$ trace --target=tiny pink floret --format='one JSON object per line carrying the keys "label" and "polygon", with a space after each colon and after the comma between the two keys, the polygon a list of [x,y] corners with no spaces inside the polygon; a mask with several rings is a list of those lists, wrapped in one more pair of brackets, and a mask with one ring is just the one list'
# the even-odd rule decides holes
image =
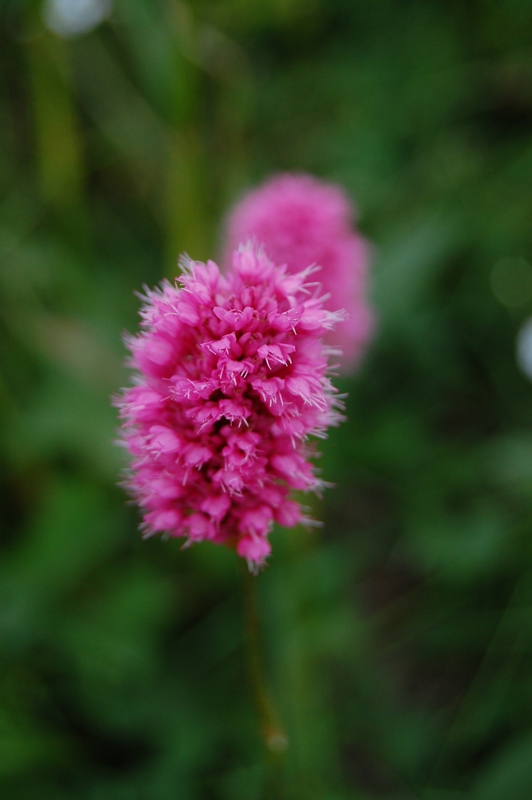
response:
{"label": "tiny pink floret", "polygon": [[313,263],[323,267],[318,276],[323,292],[329,295],[324,306],[329,309],[346,308],[348,315],[325,341],[338,347],[341,351],[338,356],[342,369],[347,372],[356,366],[373,332],[374,322],[368,303],[366,290],[369,247],[366,241],[352,226],[353,208],[341,187],[321,182],[308,175],[282,174],[271,179],[260,187],[246,194],[229,215],[226,226],[226,245],[224,265],[230,265],[233,251],[239,243],[253,237],[263,245],[268,256],[278,264],[285,264],[290,272],[297,272]]}
{"label": "tiny pink floret", "polygon": [[176,286],[164,281],[160,288],[147,292],[141,312],[142,332],[127,339],[136,381],[117,402],[122,420],[121,438],[133,458],[125,484],[143,511],[145,536],[161,532],[186,537],[188,544],[206,540],[231,546],[255,569],[262,565],[270,551],[268,536],[274,522],[289,528],[305,520],[300,504],[290,497],[291,490],[319,491],[323,484],[315,475],[309,436],[323,437],[328,427],[341,421],[340,403],[330,382],[323,337],[344,315],[325,309],[315,282],[309,280],[313,269],[289,273],[285,267],[277,266],[261,251],[248,244],[233,252],[232,268],[223,276],[215,263],[188,262]]}

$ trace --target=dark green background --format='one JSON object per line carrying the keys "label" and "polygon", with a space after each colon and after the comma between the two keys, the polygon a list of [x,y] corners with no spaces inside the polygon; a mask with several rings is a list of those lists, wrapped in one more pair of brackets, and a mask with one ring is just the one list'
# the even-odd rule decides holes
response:
{"label": "dark green background", "polygon": [[[295,800],[529,800],[532,793],[532,386],[515,365],[515,339],[520,326],[532,312],[532,5],[526,0],[427,1],[299,0],[116,0],[111,18],[88,35],[63,40],[43,28],[39,4],[3,1],[0,7],[0,177],[0,407],[1,531],[0,586],[0,795],[7,800],[255,800],[280,797]],[[120,333],[137,328],[137,290],[173,274],[180,251],[200,259],[217,255],[222,218],[239,193],[278,170],[302,170],[342,183],[360,208],[360,228],[373,244],[372,295],[380,326],[361,371],[339,383],[349,393],[348,420],[324,445],[323,476],[337,484],[316,511],[326,522],[321,532],[275,531],[270,566],[257,580],[268,674],[291,742],[274,784],[264,761],[246,677],[241,578],[234,553],[206,545],[182,552],[178,541],[140,540],[137,514],[116,484],[123,460],[114,443],[116,420],[108,399],[127,381]]]}

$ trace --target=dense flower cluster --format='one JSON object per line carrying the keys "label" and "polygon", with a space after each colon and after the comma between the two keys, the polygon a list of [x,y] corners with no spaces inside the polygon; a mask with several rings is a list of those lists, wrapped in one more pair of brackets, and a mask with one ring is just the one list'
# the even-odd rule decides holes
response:
{"label": "dense flower cluster", "polygon": [[286,264],[290,272],[298,271],[313,263],[323,267],[320,277],[324,291],[329,295],[325,306],[330,309],[346,308],[348,314],[335,330],[334,343],[342,349],[342,368],[347,371],[352,369],[361,356],[373,329],[373,320],[366,298],[366,279],[368,256],[368,244],[351,226],[352,206],[343,191],[337,186],[321,182],[308,175],[283,174],[275,177],[257,189],[245,195],[229,216],[226,225],[226,249],[224,263],[230,264],[232,252],[238,243],[253,237],[264,245],[267,255],[279,264]]}
{"label": "dense flower cluster", "polygon": [[117,402],[123,419],[122,440],[133,457],[126,485],[143,509],[145,534],[166,530],[170,535],[187,537],[188,544],[203,540],[229,544],[252,565],[260,565],[271,550],[267,537],[274,521],[289,528],[304,519],[300,504],[290,498],[290,490],[319,490],[320,482],[314,472],[308,435],[323,436],[327,427],[340,421],[339,402],[327,376],[327,351],[322,338],[343,315],[324,309],[319,284],[309,279],[315,267],[292,274],[271,262],[263,252],[248,244],[234,251],[232,269],[223,275],[215,263],[188,262],[177,286],[164,282],[159,289],[147,292],[141,313],[143,331],[127,340],[137,380]]}

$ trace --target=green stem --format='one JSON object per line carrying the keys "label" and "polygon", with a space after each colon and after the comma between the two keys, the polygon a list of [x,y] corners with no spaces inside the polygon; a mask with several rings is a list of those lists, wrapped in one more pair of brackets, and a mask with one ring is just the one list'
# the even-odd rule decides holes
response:
{"label": "green stem", "polygon": [[288,743],[286,735],[279,721],[279,717],[264,678],[262,651],[260,636],[260,626],[257,606],[256,585],[256,577],[250,573],[245,561],[242,561],[243,569],[244,596],[246,620],[247,644],[250,677],[253,695],[259,718],[261,737],[268,753],[277,758],[286,750]]}

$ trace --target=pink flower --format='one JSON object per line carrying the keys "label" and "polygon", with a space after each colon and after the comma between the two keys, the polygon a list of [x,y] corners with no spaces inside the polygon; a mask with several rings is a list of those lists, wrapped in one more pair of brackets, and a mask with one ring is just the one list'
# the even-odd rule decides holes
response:
{"label": "pink flower", "polygon": [[327,376],[327,356],[321,339],[343,315],[325,309],[315,282],[308,283],[313,268],[290,274],[269,260],[263,252],[247,245],[233,252],[233,269],[223,276],[215,263],[186,263],[178,286],[164,282],[160,288],[147,292],[141,312],[143,331],[127,340],[132,356],[130,362],[136,373],[134,383],[117,402],[123,422],[121,436],[133,459],[125,484],[143,510],[145,535],[161,531],[187,538],[188,543],[207,540],[232,546],[256,569],[270,552],[268,536],[274,521],[289,528],[305,520],[300,505],[290,498],[290,490],[318,490],[323,485],[314,473],[309,435],[324,436],[328,426],[340,422],[339,401]]}
{"label": "pink flower", "polygon": [[232,251],[239,243],[253,237],[263,245],[268,256],[278,264],[286,264],[290,272],[296,272],[316,263],[322,267],[319,277],[324,291],[330,295],[324,306],[331,309],[346,308],[348,315],[327,339],[328,343],[339,346],[343,354],[342,367],[347,371],[353,368],[360,357],[373,331],[373,318],[366,299],[366,279],[368,256],[368,244],[351,226],[352,207],[344,192],[337,186],[320,182],[311,176],[284,174],[275,177],[257,189],[247,194],[235,207],[227,220],[225,264],[230,264]]}

